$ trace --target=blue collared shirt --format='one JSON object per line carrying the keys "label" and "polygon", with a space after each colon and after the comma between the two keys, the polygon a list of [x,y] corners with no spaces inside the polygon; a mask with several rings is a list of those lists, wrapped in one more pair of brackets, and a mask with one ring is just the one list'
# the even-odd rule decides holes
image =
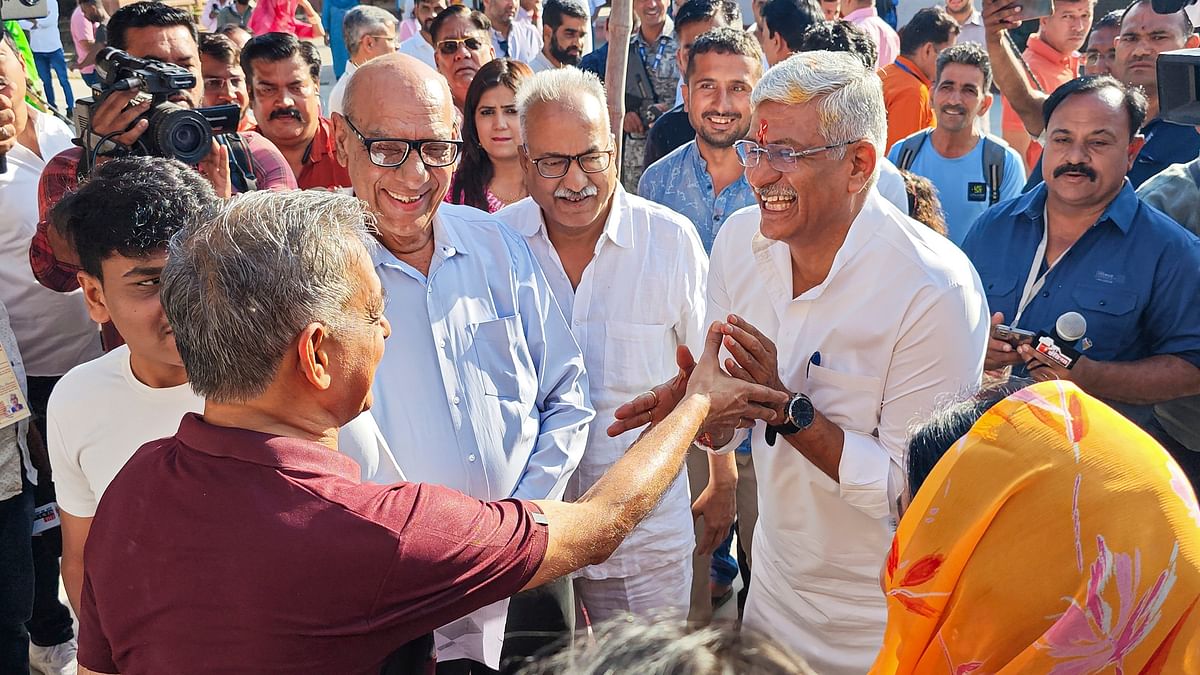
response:
{"label": "blue collared shirt", "polygon": [[545,278],[523,238],[486,213],[469,207],[441,204],[434,222],[435,253],[427,277],[379,245],[372,255],[387,298],[385,313],[393,328],[374,382],[374,414],[386,438],[395,446],[395,459],[408,480],[442,484],[483,500],[559,498],[581,458],[594,412],[590,405],[583,358]]}
{"label": "blue collared shirt", "polygon": [[743,175],[722,190],[719,195],[714,195],[714,186],[705,161],[693,140],[679,147],[647,168],[639,181],[638,190],[639,196],[667,207],[683,215],[695,225],[706,252],[710,252],[719,229],[733,212],[756,203],[753,191]]}
{"label": "blue collared shirt", "polygon": [[[1083,354],[1096,361],[1134,361],[1162,354],[1176,355],[1200,368],[1200,240],[1166,215],[1138,199],[1129,180],[1096,223],[1086,231],[1047,274],[1044,286],[1032,299],[1018,322],[1021,329],[1052,333],[1058,317],[1069,310],[1081,313],[1087,321],[1086,339],[1092,344]],[[991,312],[1001,312],[1008,324],[1016,314],[1044,228],[1044,209],[1048,189],[1043,185],[1015,199],[1003,202],[982,214],[962,246],[980,274]],[[1149,419],[1150,406],[1113,405],[1140,424]]]}

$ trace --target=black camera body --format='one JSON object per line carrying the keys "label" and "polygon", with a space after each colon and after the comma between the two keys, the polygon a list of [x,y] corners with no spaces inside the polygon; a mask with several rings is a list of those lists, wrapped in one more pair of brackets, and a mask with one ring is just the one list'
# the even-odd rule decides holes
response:
{"label": "black camera body", "polygon": [[1200,49],[1184,49],[1160,53],[1157,60],[1157,83],[1161,118],[1168,121],[1191,126],[1200,125]]}
{"label": "black camera body", "polygon": [[96,55],[95,70],[101,81],[93,86],[93,97],[78,100],[75,109],[75,124],[79,134],[78,142],[84,149],[88,168],[96,155],[118,154],[122,147],[91,132],[91,120],[96,109],[114,92],[138,89],[140,97],[150,97],[151,107],[140,117],[149,120],[149,127],[129,150],[132,154],[173,158],[190,165],[196,164],[210,153],[214,130],[209,118],[200,111],[173,103],[168,99],[178,92],[192,89],[196,84],[196,77],[185,68],[172,64],[134,57],[118,49],[106,47]]}

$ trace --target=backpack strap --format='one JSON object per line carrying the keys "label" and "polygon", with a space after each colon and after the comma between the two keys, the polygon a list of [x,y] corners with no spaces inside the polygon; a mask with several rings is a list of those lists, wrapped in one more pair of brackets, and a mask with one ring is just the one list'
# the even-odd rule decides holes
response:
{"label": "backpack strap", "polygon": [[982,140],[984,144],[983,151],[983,171],[988,190],[988,205],[995,205],[1000,199],[1000,191],[1007,155],[1005,149],[1002,145],[991,140],[985,135]]}
{"label": "backpack strap", "polygon": [[920,133],[913,135],[902,141],[901,149],[897,165],[900,170],[909,170],[915,159],[931,132],[931,129],[927,129]]}
{"label": "backpack strap", "polygon": [[254,171],[253,159],[248,146],[243,138],[235,132],[216,136],[219,143],[226,146],[229,152],[230,177],[232,186],[237,193],[243,193],[258,190],[257,181]]}

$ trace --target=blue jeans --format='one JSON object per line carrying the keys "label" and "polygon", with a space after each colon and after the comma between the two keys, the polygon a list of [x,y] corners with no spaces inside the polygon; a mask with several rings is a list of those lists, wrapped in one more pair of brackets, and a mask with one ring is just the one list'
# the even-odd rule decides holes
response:
{"label": "blue jeans", "polygon": [[100,82],[100,77],[94,71],[89,73],[81,73],[81,76],[84,82],[90,87],[94,86]]}
{"label": "blue jeans", "polygon": [[713,553],[711,565],[711,577],[713,581],[722,586],[730,586],[738,574],[739,568],[737,561],[733,556],[731,552],[733,534],[737,526],[732,527],[729,534]]}
{"label": "blue jeans", "polygon": [[40,78],[43,82],[47,101],[51,107],[57,108],[53,82],[51,78],[51,68],[54,71],[64,92],[66,100],[66,108],[70,111],[74,106],[74,96],[70,86],[63,48],[52,52],[32,52],[36,69]]}

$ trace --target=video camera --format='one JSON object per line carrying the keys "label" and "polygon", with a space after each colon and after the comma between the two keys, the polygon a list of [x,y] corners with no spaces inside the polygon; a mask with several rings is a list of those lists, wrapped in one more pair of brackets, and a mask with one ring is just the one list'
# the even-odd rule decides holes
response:
{"label": "video camera", "polygon": [[1157,85],[1159,97],[1160,115],[1165,120],[1185,125],[1194,126],[1200,125],[1200,59],[1200,49],[1184,49],[1160,53],[1157,60]]}
{"label": "video camera", "polygon": [[75,108],[75,125],[79,135],[77,143],[84,148],[85,171],[90,169],[96,155],[120,154],[121,146],[91,131],[91,121],[98,107],[115,91],[139,90],[138,98],[149,97],[152,106],[140,117],[149,120],[149,127],[129,150],[133,154],[173,158],[189,165],[195,165],[208,155],[214,135],[236,131],[241,109],[235,104],[193,110],[168,100],[175,93],[192,89],[197,84],[195,75],[181,66],[132,56],[122,50],[106,47],[96,55],[95,71],[100,80],[93,88],[93,97],[77,100]]}

